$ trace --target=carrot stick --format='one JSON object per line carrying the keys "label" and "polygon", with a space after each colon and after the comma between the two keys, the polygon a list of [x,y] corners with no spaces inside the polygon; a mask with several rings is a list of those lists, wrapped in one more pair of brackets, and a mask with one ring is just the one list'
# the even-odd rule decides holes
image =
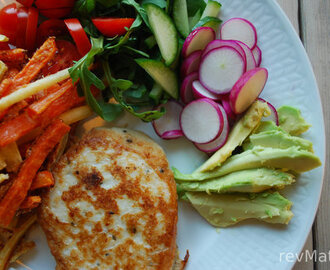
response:
{"label": "carrot stick", "polygon": [[21,204],[19,208],[25,210],[36,208],[41,202],[41,197],[39,196],[28,196]]}
{"label": "carrot stick", "polygon": [[26,51],[22,49],[12,49],[10,50],[0,50],[0,60],[6,63],[12,64],[12,63],[16,65],[16,64],[20,64],[24,62],[27,58]]}
{"label": "carrot stick", "polygon": [[1,201],[0,204],[0,225],[5,226],[9,225],[16,212],[19,208],[21,204],[24,200],[31,186],[33,180],[37,172],[40,168],[49,153],[61,139],[65,134],[69,132],[70,128],[69,126],[65,124],[60,120],[55,120],[36,141],[31,150],[31,153],[24,162],[18,174],[9,190]]}
{"label": "carrot stick", "polygon": [[31,187],[30,188],[31,191],[34,190],[42,188],[49,187],[53,186],[55,181],[54,180],[52,173],[49,171],[42,171],[38,172],[32,183]]}
{"label": "carrot stick", "polygon": [[58,85],[57,90],[41,99],[37,101],[30,105],[27,109],[28,114],[32,117],[34,117],[40,114],[48,108],[51,104],[53,102],[57,99],[61,97],[65,92],[71,90],[69,89],[73,87],[72,82],[72,80],[68,80],[62,85]]}

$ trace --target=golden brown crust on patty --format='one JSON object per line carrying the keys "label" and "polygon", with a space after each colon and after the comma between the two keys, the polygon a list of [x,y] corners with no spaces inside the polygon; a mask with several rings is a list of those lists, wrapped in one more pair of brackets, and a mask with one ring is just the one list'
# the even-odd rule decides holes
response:
{"label": "golden brown crust on patty", "polygon": [[43,204],[40,210],[39,221],[46,234],[50,248],[57,262],[57,269],[153,269],[171,269],[174,262],[176,247],[177,199],[175,183],[165,155],[162,149],[148,137],[141,133],[125,129],[114,128],[110,129],[98,128],[86,134],[78,144],[73,147],[63,156],[53,172],[56,182],[54,188],[44,195]]}

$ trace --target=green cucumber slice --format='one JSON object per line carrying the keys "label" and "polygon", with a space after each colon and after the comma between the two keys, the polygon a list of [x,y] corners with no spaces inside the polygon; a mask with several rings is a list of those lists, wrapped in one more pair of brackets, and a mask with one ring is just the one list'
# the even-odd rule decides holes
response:
{"label": "green cucumber slice", "polygon": [[166,66],[163,62],[155,60],[142,58],[135,59],[135,60],[139,66],[140,65],[168,94],[173,98],[177,99],[179,90],[178,83],[178,79],[176,73]]}
{"label": "green cucumber slice", "polygon": [[209,0],[205,8],[201,17],[201,18],[208,17],[217,17],[221,7],[221,4],[218,2],[211,0]]}
{"label": "green cucumber slice", "polygon": [[187,5],[186,0],[174,0],[173,7],[173,19],[176,26],[180,34],[185,38],[189,35],[190,31],[188,16]]}
{"label": "green cucumber slice", "polygon": [[176,30],[175,26],[171,19],[162,9],[157,6],[153,4],[145,4],[144,7],[147,13],[150,25],[152,29],[162,56],[164,58],[166,66],[174,62],[178,53],[178,34]]}

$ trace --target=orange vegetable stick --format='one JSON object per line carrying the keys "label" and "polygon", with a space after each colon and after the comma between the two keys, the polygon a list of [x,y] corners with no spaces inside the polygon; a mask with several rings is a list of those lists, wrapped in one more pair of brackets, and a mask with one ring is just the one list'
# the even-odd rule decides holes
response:
{"label": "orange vegetable stick", "polygon": [[51,124],[48,127],[42,135],[37,139],[35,144],[32,146],[31,153],[26,159],[21,167],[19,172],[12,185],[0,203],[0,226],[8,226],[21,204],[24,200],[31,186],[33,180],[37,172],[50,152],[65,134],[69,132],[70,127],[62,122],[63,121],[57,119]]}
{"label": "orange vegetable stick", "polygon": [[19,208],[24,210],[36,208],[41,202],[41,197],[39,196],[28,196],[21,204]]}
{"label": "orange vegetable stick", "polygon": [[22,49],[12,49],[10,50],[0,50],[0,60],[6,63],[12,64],[16,64],[15,65],[23,63],[27,58],[26,51]]}
{"label": "orange vegetable stick", "polygon": [[52,173],[49,171],[39,171],[34,179],[30,188],[31,191],[34,190],[42,188],[49,187],[53,186],[55,181],[54,180]]}
{"label": "orange vegetable stick", "polygon": [[31,104],[27,109],[28,114],[32,117],[36,117],[35,116],[40,114],[46,110],[51,104],[53,102],[64,94],[72,88],[73,88],[72,81],[73,80],[68,80],[62,85],[58,85],[58,89],[52,93],[51,93],[40,100],[37,101]]}

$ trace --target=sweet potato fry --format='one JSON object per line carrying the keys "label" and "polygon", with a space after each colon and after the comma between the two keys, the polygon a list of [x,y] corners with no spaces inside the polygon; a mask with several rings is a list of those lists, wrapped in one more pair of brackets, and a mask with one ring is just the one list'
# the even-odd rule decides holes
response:
{"label": "sweet potato fry", "polygon": [[0,50],[0,60],[10,65],[10,64],[14,63],[15,65],[24,63],[24,62],[27,58],[26,51],[23,49],[13,49],[9,50]]}
{"label": "sweet potato fry", "polygon": [[63,85],[58,85],[57,91],[55,91],[46,96],[40,100],[37,101],[31,104],[27,109],[28,114],[32,117],[35,117],[45,111],[50,105],[53,102],[57,99],[61,97],[65,92],[71,90],[69,89],[73,87],[71,79],[62,84]]}
{"label": "sweet potato fry", "polygon": [[47,187],[50,187],[54,185],[54,179],[52,173],[49,171],[41,171],[39,172],[38,172],[32,183],[31,187],[30,188],[31,191],[34,190]]}
{"label": "sweet potato fry", "polygon": [[7,172],[17,172],[21,163],[22,163],[22,158],[21,156],[18,148],[16,142],[13,142],[0,149],[0,154],[3,158],[6,163],[6,168]]}
{"label": "sweet potato fry", "polygon": [[4,226],[8,225],[18,209],[21,204],[24,200],[35,176],[37,172],[40,168],[49,153],[61,139],[65,134],[69,132],[70,128],[69,126],[65,124],[60,120],[55,120],[36,141],[31,150],[30,156],[26,159],[21,167],[19,172],[17,176],[14,180],[13,184],[0,203],[0,225]]}
{"label": "sweet potato fry", "polygon": [[41,202],[41,197],[39,196],[29,196],[21,203],[20,208],[21,209],[26,210],[30,210],[37,207]]}
{"label": "sweet potato fry", "polygon": [[0,86],[0,97],[2,97],[4,93],[10,91],[7,89],[9,89],[13,82],[12,80],[19,72],[19,70],[15,68],[9,68],[5,75],[5,78],[1,81]]}
{"label": "sweet potato fry", "polygon": [[0,270],[5,270],[6,268],[11,255],[16,247],[17,244],[22,238],[27,231],[37,219],[36,215],[32,215],[15,231],[13,235],[7,242],[5,246],[1,249],[0,254]]}

